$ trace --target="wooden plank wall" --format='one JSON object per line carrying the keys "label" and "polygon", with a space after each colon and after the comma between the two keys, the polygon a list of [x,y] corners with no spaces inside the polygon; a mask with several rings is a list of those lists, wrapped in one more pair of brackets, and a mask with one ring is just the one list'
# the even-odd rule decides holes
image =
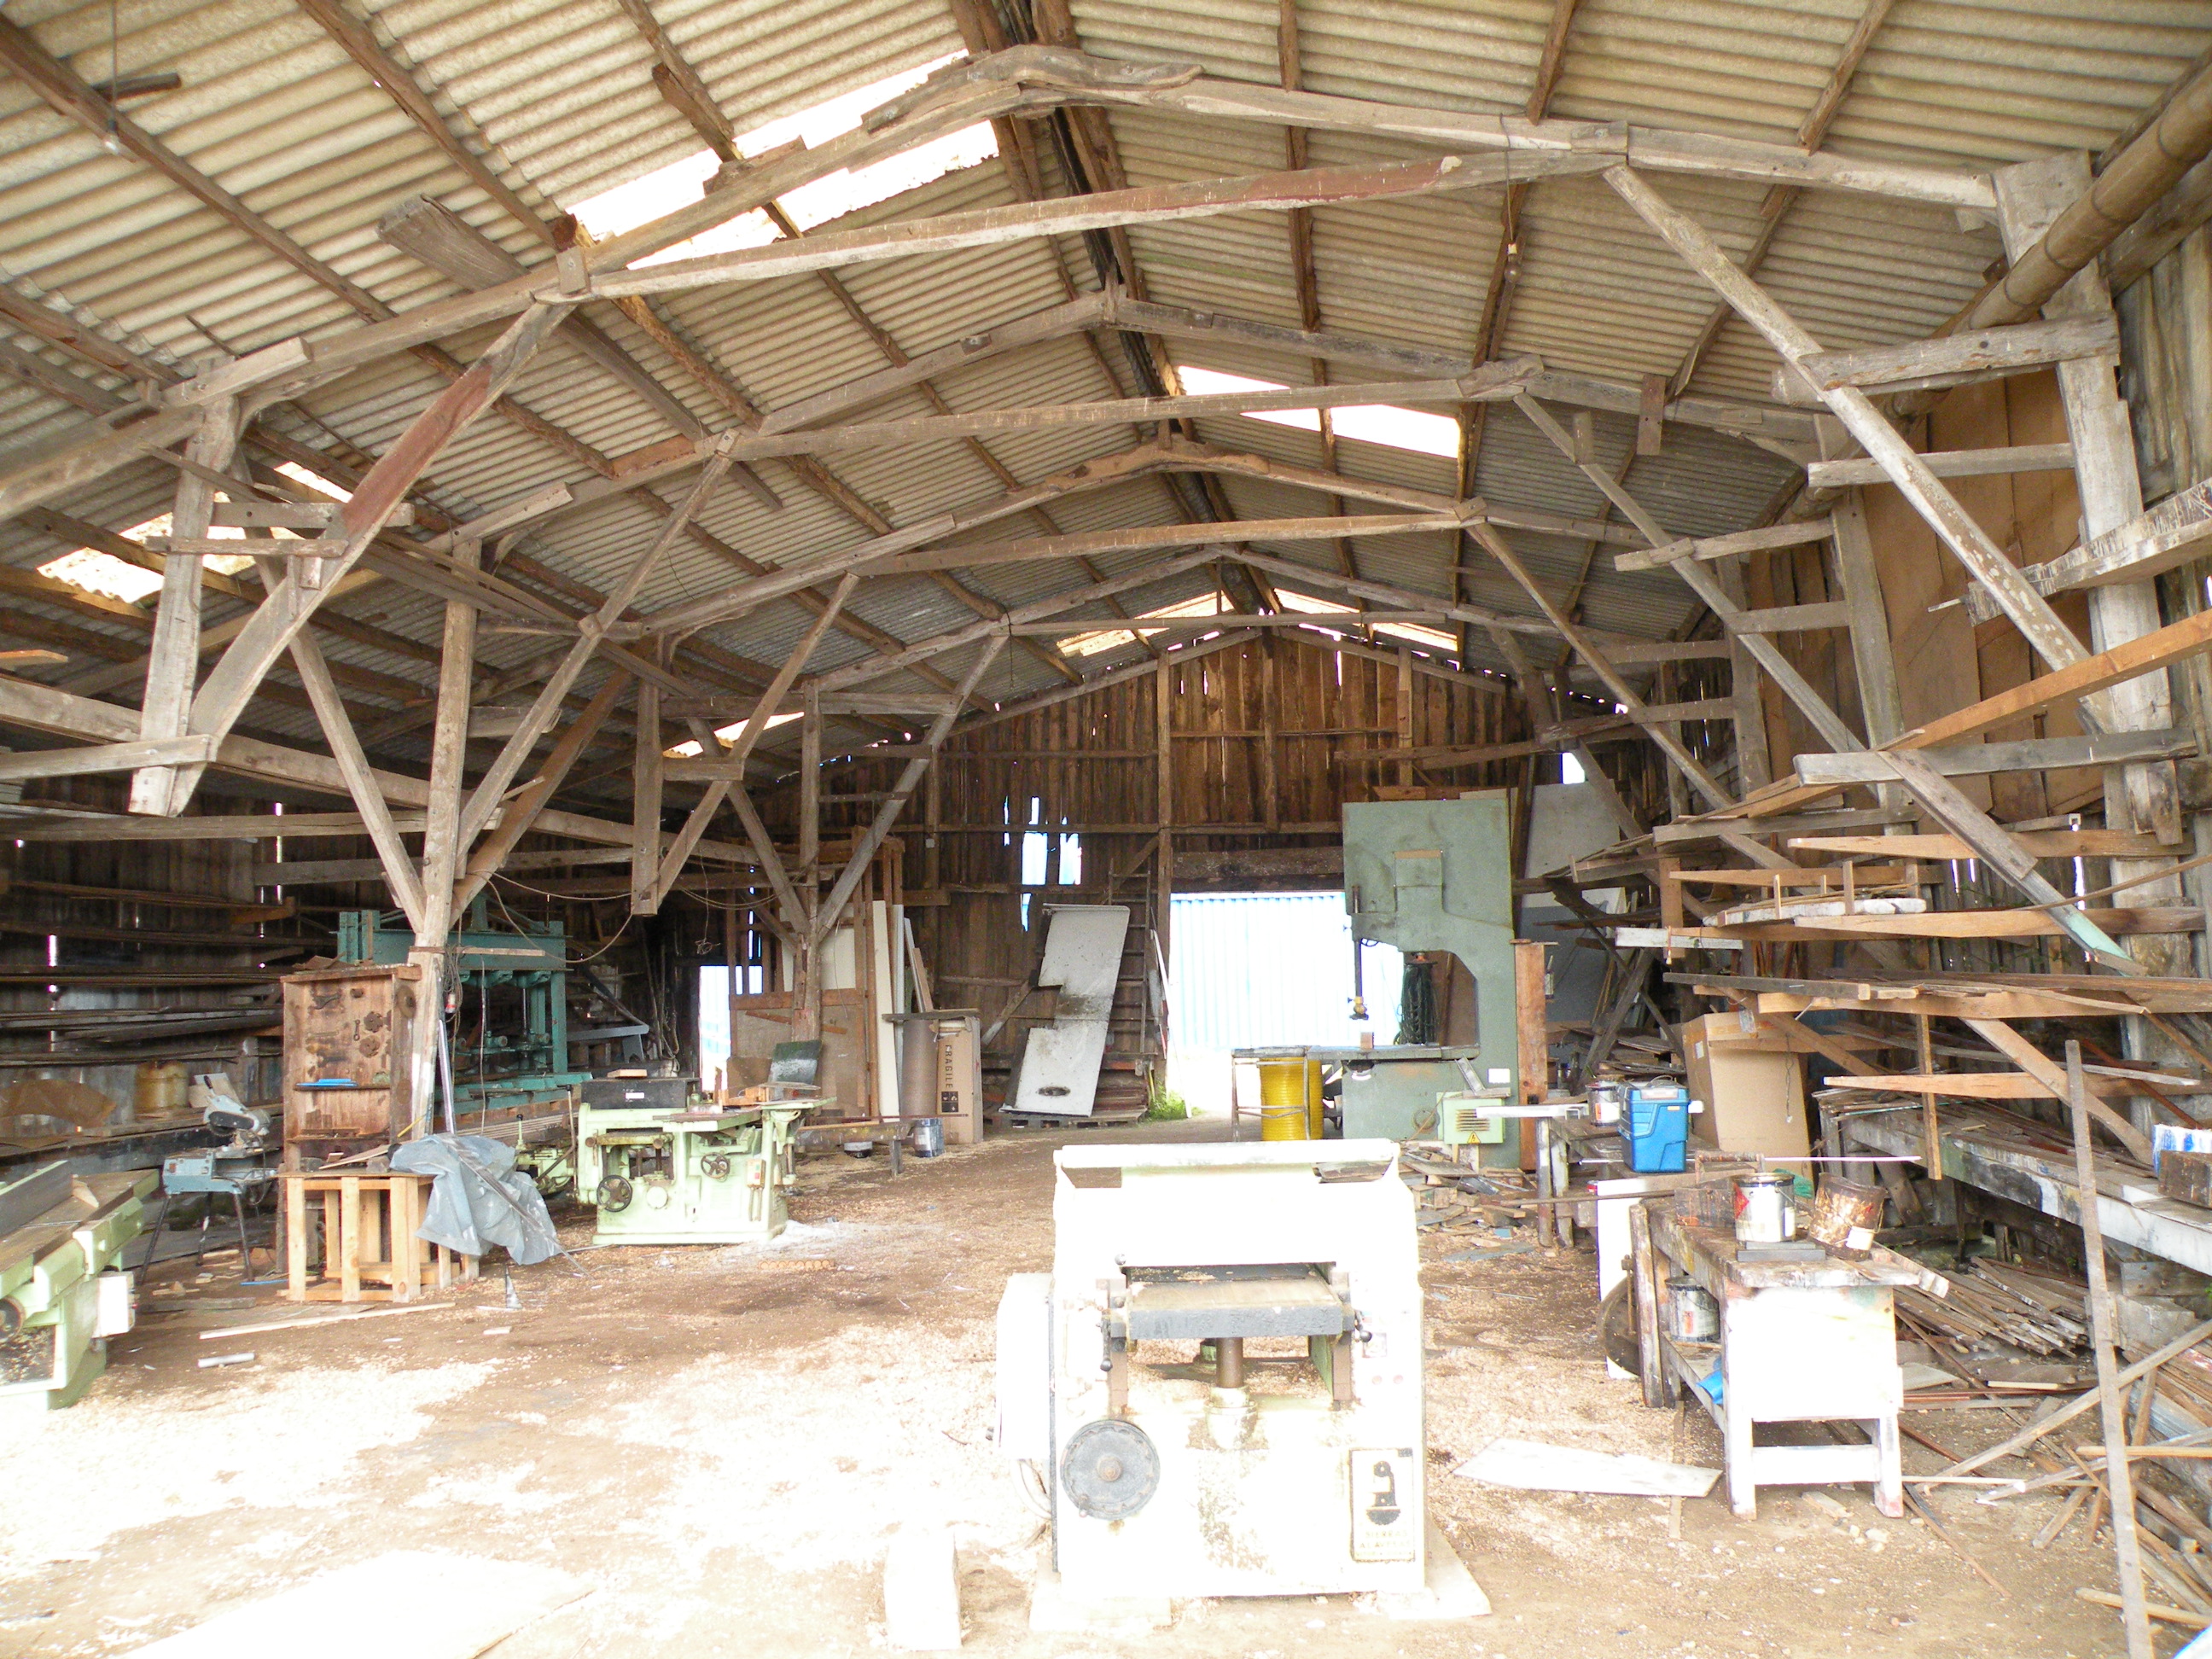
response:
{"label": "wooden plank wall", "polygon": [[[42,1029],[20,1018],[54,1012],[267,1008],[272,1028],[277,1019],[274,985],[166,983],[138,986],[91,986],[71,982],[80,975],[147,971],[219,975],[268,963],[278,972],[311,951],[327,949],[327,936],[295,920],[235,924],[226,909],[50,891],[49,884],[256,902],[246,874],[253,848],[243,842],[104,842],[15,844],[4,842],[5,900],[0,902],[0,969],[55,971],[52,982],[9,980],[0,988],[0,1088],[44,1076],[83,1083],[106,1096],[122,1116],[131,1110],[142,1065],[160,1059],[179,1059],[192,1071],[228,1070],[240,1088],[274,1090],[276,1041],[256,1039],[258,1060],[247,1060],[240,1034],[206,1035],[137,1044],[100,1045],[73,1023]],[[121,811],[125,783],[113,777],[42,780],[24,787],[21,803],[28,808]],[[218,792],[204,795],[199,810],[210,814],[267,811],[268,800],[227,798]],[[161,936],[201,935],[204,942],[173,942]],[[213,940],[226,933],[239,939],[235,948]]]}
{"label": "wooden plank wall", "polygon": [[[2018,631],[2002,617],[1976,626],[1959,604],[1969,578],[1893,487],[1868,487],[1863,494],[1893,642],[1903,720],[1907,728],[2023,683],[2038,671]],[[1923,451],[2063,442],[2067,433],[2055,374],[2047,371],[1954,389],[1910,436]],[[2034,564],[2065,553],[2077,540],[2079,507],[2072,473],[2057,471],[1948,479],[1951,491],[2018,564]],[[1959,778],[1959,787],[2002,823],[2033,821],[2075,811],[2101,813],[2103,776],[2096,768]],[[1784,605],[1840,599],[1828,547],[1821,544],[1750,556],[1747,590],[1753,605]],[[2083,971],[2080,951],[2055,942],[1944,941],[1911,946],[1929,953],[1929,965],[1965,971]],[[1855,728],[1863,732],[1851,655],[1839,632],[1780,635],[1778,646]],[[1827,749],[1772,684],[1762,684],[1770,745],[1778,775],[1799,754]],[[1963,863],[1936,894],[1942,908],[2016,904],[2016,891]],[[1987,734],[1991,741],[2077,734],[2081,728],[2071,709],[2057,709]],[[2202,574],[2191,580],[2161,584],[2169,621],[2203,607]],[[2203,672],[2201,663],[2175,677],[2185,719],[2202,719]],[[2086,641],[2090,635],[2085,594],[2057,595],[2052,607]],[[2186,455],[2194,440],[2169,428],[2174,416],[2152,417],[2153,448]],[[2074,891],[2077,874],[2069,861],[2047,861],[2043,869],[2063,890]],[[2108,861],[2091,860],[2081,874],[2089,888],[2111,880]],[[2185,412],[2194,405],[2185,398],[2166,408]]]}
{"label": "wooden plank wall", "polygon": [[[941,763],[934,857],[926,811],[902,823],[912,916],[942,1005],[979,1007],[988,1027],[1027,988],[1041,942],[1043,903],[1124,902],[1133,907],[1133,942],[1158,929],[1158,672],[1152,672],[963,733],[948,743]],[[1343,805],[1395,784],[1400,765],[1341,764],[1339,756],[1411,746],[1496,744],[1518,739],[1527,728],[1510,685],[1411,673],[1411,697],[1401,695],[1402,665],[1293,640],[1262,638],[1183,659],[1170,653],[1172,815],[1178,856],[1196,851],[1336,845]],[[1131,949],[1117,995],[1109,1063],[1133,1081],[1159,1053],[1159,1034],[1146,1013],[1141,951]],[[1025,923],[1020,839],[1033,814],[1039,828],[1082,836],[1081,884],[1062,885],[1056,857],[1046,887],[1031,890]],[[1048,997],[1024,1001],[987,1054],[987,1065],[1001,1069],[1018,1054],[1030,1027],[1051,1017]],[[1518,784],[1527,768],[1517,761],[1463,769],[1418,781],[1458,788]],[[864,793],[890,787],[898,763],[887,760],[841,769],[832,792]],[[825,807],[825,837],[872,808],[860,802]]]}

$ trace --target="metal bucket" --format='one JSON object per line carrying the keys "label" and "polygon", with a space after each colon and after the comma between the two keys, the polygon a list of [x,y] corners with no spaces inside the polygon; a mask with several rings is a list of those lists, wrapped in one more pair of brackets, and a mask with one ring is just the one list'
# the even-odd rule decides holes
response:
{"label": "metal bucket", "polygon": [[1662,1304],[1662,1316],[1669,1338],[1675,1341],[1705,1341],[1716,1339],[1719,1332],[1719,1310],[1716,1299],[1687,1275],[1679,1275],[1667,1280]]}
{"label": "metal bucket", "polygon": [[915,1157],[932,1159],[943,1154],[945,1143],[942,1121],[936,1117],[922,1117],[915,1120],[910,1135],[910,1146]]}
{"label": "metal bucket", "polygon": [[1819,1182],[1817,1193],[1808,1209],[1806,1229],[1808,1235],[1838,1256],[1861,1261],[1869,1255],[1882,1218],[1886,1195],[1882,1189],[1825,1175]]}
{"label": "metal bucket", "polygon": [[1739,1243],[1779,1243],[1790,1241],[1796,1235],[1795,1176],[1781,1171],[1765,1171],[1737,1178],[1735,1232]]}

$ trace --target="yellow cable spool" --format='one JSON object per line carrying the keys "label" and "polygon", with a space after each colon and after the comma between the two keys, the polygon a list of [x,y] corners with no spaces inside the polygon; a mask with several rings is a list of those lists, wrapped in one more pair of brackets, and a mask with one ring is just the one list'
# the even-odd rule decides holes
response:
{"label": "yellow cable spool", "polygon": [[1320,1061],[1281,1060],[1260,1062],[1262,1140],[1294,1140],[1322,1138],[1322,1068]]}

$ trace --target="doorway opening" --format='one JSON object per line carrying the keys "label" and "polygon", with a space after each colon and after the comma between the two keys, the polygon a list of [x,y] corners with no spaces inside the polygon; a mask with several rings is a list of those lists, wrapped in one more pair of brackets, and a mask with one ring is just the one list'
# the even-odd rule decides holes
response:
{"label": "doorway opening", "polygon": [[1172,905],[1169,1082],[1196,1115],[1226,1117],[1230,1109],[1230,1053],[1238,1048],[1301,1044],[1357,1047],[1364,1032],[1387,1045],[1397,1033],[1403,958],[1395,947],[1369,942],[1360,951],[1367,1019],[1353,1018],[1353,942],[1342,891],[1176,896]]}

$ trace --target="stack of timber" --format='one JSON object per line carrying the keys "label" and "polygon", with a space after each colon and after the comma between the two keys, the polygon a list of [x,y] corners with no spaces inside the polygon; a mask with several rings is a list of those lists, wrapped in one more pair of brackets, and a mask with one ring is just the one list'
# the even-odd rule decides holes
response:
{"label": "stack of timber", "polygon": [[1951,1294],[1942,1300],[1909,1285],[1896,1291],[1897,1317],[1930,1341],[1940,1338],[1954,1349],[1970,1349],[1994,1341],[2052,1358],[2083,1352],[2087,1341],[2087,1285],[2046,1269],[1979,1260],[1965,1273],[1947,1273]]}

